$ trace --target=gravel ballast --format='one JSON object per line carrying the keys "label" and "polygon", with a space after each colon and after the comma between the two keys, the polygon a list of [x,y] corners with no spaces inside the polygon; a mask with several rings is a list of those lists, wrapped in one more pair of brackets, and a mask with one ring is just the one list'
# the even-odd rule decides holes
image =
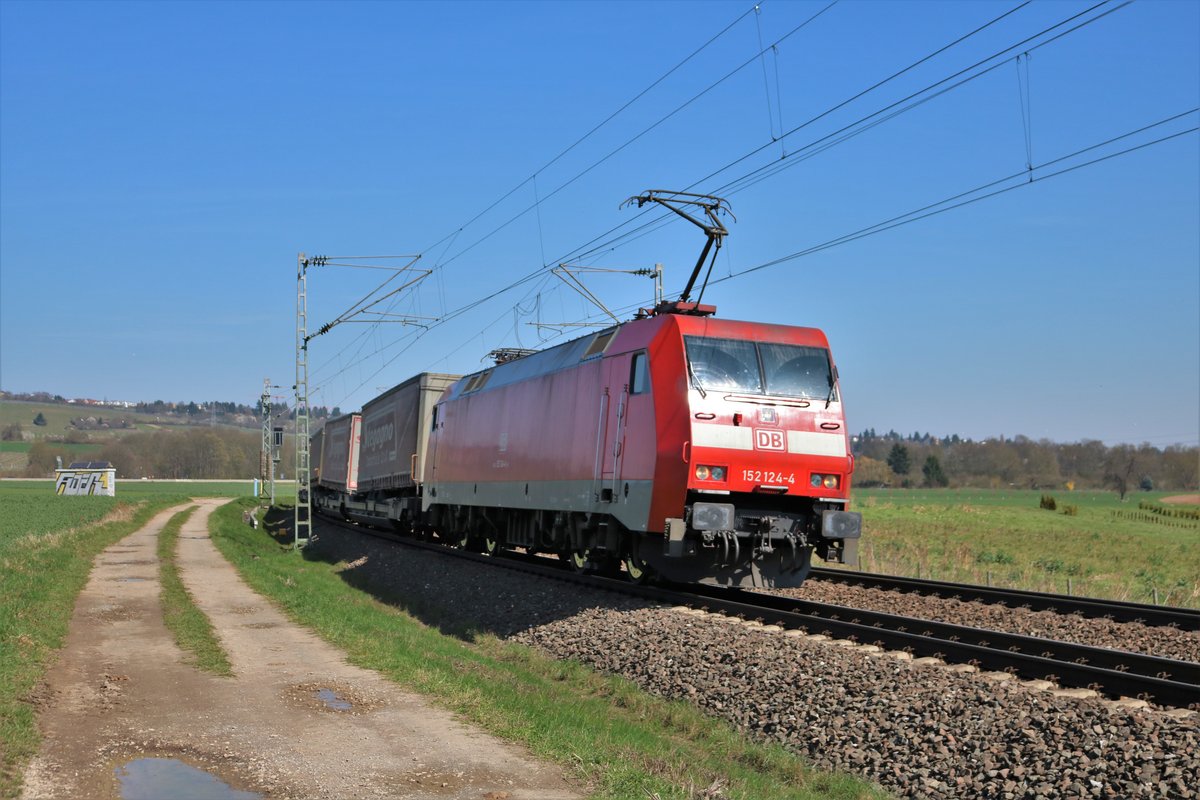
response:
{"label": "gravel ballast", "polygon": [[[1179,718],[1156,708],[1120,708],[1096,699],[1078,699],[1035,690],[1017,682],[902,661],[892,655],[750,627],[738,621],[652,606],[622,596],[437,556],[346,530],[324,527],[307,556],[356,563],[343,572],[349,582],[386,600],[401,602],[428,622],[446,627],[470,626],[627,678],[653,694],[689,701],[749,732],[755,738],[782,743],[818,765],[862,774],[902,797],[1077,798],[1197,798],[1200,785],[1200,716]],[[1071,617],[1077,627],[1092,624]]]}
{"label": "gravel ballast", "polygon": [[1076,643],[1090,646],[1113,648],[1173,659],[1200,662],[1200,633],[1166,626],[1153,626],[1137,623],[1122,623],[1107,619],[1095,619],[1066,614],[922,595],[915,593],[847,585],[827,581],[809,580],[799,589],[779,590],[778,594],[814,601],[950,623]]}

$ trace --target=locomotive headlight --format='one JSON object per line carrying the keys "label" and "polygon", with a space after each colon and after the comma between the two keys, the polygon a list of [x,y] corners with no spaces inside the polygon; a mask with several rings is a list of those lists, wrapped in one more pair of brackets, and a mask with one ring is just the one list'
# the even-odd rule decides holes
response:
{"label": "locomotive headlight", "polygon": [[839,486],[839,477],[836,475],[826,475],[823,479],[823,486],[828,489],[837,489]]}
{"label": "locomotive headlight", "polygon": [[839,488],[840,484],[840,475],[817,474],[813,473],[810,482],[813,488],[823,488],[835,490]]}
{"label": "locomotive headlight", "polygon": [[727,469],[722,466],[697,465],[694,472],[695,478],[701,481],[725,481],[727,474]]}
{"label": "locomotive headlight", "polygon": [[811,485],[815,488],[819,488],[822,484],[822,476],[818,474],[812,474],[811,479]]}

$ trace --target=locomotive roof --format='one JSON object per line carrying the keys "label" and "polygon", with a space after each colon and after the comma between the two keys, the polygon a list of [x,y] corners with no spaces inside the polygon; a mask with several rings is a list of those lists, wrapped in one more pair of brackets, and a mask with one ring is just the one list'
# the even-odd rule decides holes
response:
{"label": "locomotive roof", "polygon": [[[488,374],[484,383],[473,387],[472,391],[484,391],[575,366],[582,361],[625,350],[618,344],[621,332],[637,328],[639,333],[630,349],[640,349],[662,326],[675,326],[684,334],[791,343],[828,348],[827,340],[822,330],[811,328],[723,319],[706,316],[663,314],[646,318],[627,321],[531,354],[465,375],[453,388],[451,397],[456,398],[464,394],[478,377]],[[622,349],[613,350],[614,344]]]}

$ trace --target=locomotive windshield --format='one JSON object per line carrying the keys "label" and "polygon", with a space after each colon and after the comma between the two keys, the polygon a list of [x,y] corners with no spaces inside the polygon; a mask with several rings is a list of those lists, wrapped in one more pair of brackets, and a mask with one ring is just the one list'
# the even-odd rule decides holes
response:
{"label": "locomotive windshield", "polygon": [[703,390],[712,390],[830,400],[835,399],[831,366],[828,351],[822,348],[706,337],[685,336],[685,346],[693,380]]}

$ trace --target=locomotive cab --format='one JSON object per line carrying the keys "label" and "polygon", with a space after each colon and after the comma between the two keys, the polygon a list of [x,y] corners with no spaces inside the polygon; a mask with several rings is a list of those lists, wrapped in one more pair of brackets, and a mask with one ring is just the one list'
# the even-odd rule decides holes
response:
{"label": "locomotive cab", "polygon": [[848,510],[850,476],[853,469],[835,367],[824,335],[814,329],[682,317],[678,318],[685,389],[674,397],[687,412],[682,451],[687,469],[678,510],[664,519],[662,549],[644,544],[641,552],[646,561],[666,577],[727,585],[799,586],[809,572],[812,552],[829,561],[855,564],[862,516]]}

